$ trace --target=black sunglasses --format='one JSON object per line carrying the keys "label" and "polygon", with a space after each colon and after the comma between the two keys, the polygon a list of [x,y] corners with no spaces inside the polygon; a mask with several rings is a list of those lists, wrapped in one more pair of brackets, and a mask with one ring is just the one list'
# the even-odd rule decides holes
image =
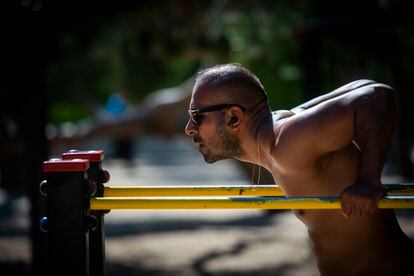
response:
{"label": "black sunglasses", "polygon": [[247,110],[247,108],[237,104],[219,104],[221,105],[217,105],[209,106],[204,108],[196,109],[189,109],[188,112],[190,116],[190,119],[194,125],[199,126],[201,123],[202,114],[204,113],[218,111],[234,106],[236,106],[240,107],[243,111]]}

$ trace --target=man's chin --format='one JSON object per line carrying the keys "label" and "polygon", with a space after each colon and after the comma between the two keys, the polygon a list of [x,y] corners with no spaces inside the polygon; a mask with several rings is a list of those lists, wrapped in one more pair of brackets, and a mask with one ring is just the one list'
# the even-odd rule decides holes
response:
{"label": "man's chin", "polygon": [[204,157],[205,162],[211,164],[217,162],[215,161],[219,161],[217,159],[213,159],[209,157],[208,156],[203,154],[203,159]]}
{"label": "man's chin", "polygon": [[203,154],[203,155],[205,162],[211,164],[221,160],[229,159],[231,158],[220,157],[222,156],[218,157],[216,156],[214,157],[208,156]]}
{"label": "man's chin", "polygon": [[206,160],[205,158],[206,163],[211,164],[215,163],[217,160]]}

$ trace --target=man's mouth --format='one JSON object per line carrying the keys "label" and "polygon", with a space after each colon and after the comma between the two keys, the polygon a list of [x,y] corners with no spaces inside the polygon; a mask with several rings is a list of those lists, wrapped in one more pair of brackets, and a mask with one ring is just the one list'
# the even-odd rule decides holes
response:
{"label": "man's mouth", "polygon": [[201,144],[201,138],[197,137],[193,137],[193,144],[198,145],[200,146]]}
{"label": "man's mouth", "polygon": [[196,147],[197,146],[199,152],[202,153],[203,153],[203,150],[201,150],[205,147],[202,143],[202,141],[200,137],[193,137],[193,143]]}

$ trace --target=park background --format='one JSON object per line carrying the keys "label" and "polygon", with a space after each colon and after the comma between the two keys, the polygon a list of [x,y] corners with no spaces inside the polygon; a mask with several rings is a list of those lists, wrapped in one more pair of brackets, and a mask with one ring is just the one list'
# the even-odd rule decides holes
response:
{"label": "park background", "polygon": [[[413,98],[414,19],[410,13],[414,5],[408,1],[193,1],[44,1],[18,0],[4,3],[1,10],[1,46],[0,189],[0,275],[31,275],[36,271],[44,271],[45,234],[38,227],[39,218],[45,214],[44,201],[38,191],[38,185],[44,176],[41,171],[42,162],[72,148],[70,145],[55,147],[51,141],[59,137],[70,138],[99,122],[113,121],[141,109],[174,99],[179,91],[188,85],[198,70],[215,64],[233,62],[241,63],[257,75],[265,87],[273,110],[290,108],[356,79],[368,78],[391,85],[395,90],[398,112],[398,124],[384,171],[384,182],[413,182],[413,117],[411,113]],[[108,275],[251,275],[315,275],[316,271],[306,238],[306,231],[290,212],[269,213],[256,211],[190,212],[125,212],[110,212],[107,221],[107,247]],[[162,109],[156,109],[162,120],[177,118],[167,126],[151,122],[127,137],[101,137],[76,146],[81,149],[106,149],[105,166],[112,175],[111,183],[125,185],[251,183],[251,178],[234,163],[225,161],[210,166],[204,163],[183,132],[186,120],[186,108],[172,112]],[[399,219],[410,237],[414,237],[414,222],[410,213],[399,212]]]}

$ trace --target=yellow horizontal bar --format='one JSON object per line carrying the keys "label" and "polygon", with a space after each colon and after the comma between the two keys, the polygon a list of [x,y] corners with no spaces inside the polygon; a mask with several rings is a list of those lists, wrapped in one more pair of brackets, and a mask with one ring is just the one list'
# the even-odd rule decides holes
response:
{"label": "yellow horizontal bar", "polygon": [[[132,198],[115,198],[99,197],[90,199],[90,210],[134,209],[340,209],[340,203],[337,197],[317,198],[298,198],[276,197],[238,197],[205,199],[199,198]],[[414,209],[414,196],[387,196],[378,203],[379,208],[392,209]]]}
{"label": "yellow horizontal bar", "polygon": [[284,196],[284,192],[277,186],[273,185],[250,185],[228,186],[203,186],[200,185],[196,186],[120,186],[104,187],[104,197],[126,197],[149,196],[159,197],[166,196]]}
{"label": "yellow horizontal bar", "polygon": [[[104,189],[104,197],[132,197],[153,196],[157,197],[168,196],[283,196],[285,195],[281,188],[276,185],[241,185],[237,186],[139,186],[141,187],[133,186],[106,186]],[[390,196],[391,195],[414,194],[414,184],[385,184],[384,188]]]}

